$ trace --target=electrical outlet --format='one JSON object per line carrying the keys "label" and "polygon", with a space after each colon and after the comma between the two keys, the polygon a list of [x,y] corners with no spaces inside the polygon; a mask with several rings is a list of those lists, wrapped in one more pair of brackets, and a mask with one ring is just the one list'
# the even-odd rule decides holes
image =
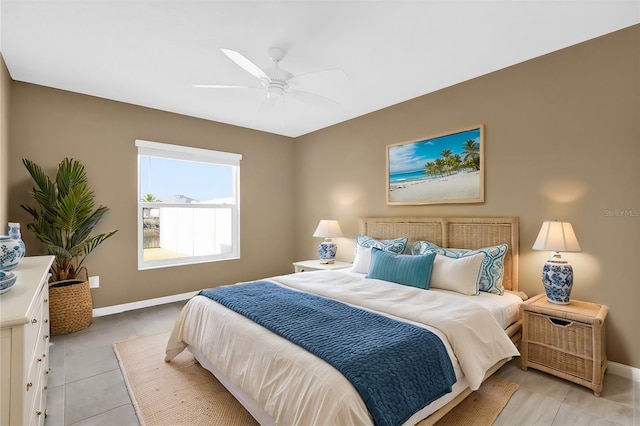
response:
{"label": "electrical outlet", "polygon": [[91,276],[93,277],[89,277],[89,284],[90,288],[99,288],[99,276]]}

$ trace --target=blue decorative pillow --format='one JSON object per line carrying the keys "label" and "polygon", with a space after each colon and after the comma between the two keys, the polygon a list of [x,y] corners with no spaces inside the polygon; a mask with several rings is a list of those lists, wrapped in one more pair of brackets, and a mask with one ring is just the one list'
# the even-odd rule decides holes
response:
{"label": "blue decorative pillow", "polygon": [[359,246],[366,247],[375,247],[387,251],[399,254],[401,254],[405,251],[408,240],[408,237],[402,237],[390,240],[377,240],[365,235],[359,235],[356,237],[356,241]]}
{"label": "blue decorative pillow", "polygon": [[410,251],[410,254],[415,255],[419,255],[426,254],[442,248],[430,242],[426,241],[417,241],[412,244]]}
{"label": "blue decorative pillow", "polygon": [[428,289],[433,265],[436,254],[435,252],[417,256],[396,254],[373,247],[371,250],[371,263],[369,271],[366,278],[380,279],[423,289]]}
{"label": "blue decorative pillow", "polygon": [[485,255],[480,268],[480,273],[478,279],[479,290],[500,295],[504,294],[504,287],[502,286],[504,265],[504,257],[508,249],[508,245],[504,244],[475,250],[463,249],[443,248],[426,241],[417,241],[411,248],[412,254],[416,255],[434,252],[447,257],[454,258],[458,258],[465,257],[481,253]]}

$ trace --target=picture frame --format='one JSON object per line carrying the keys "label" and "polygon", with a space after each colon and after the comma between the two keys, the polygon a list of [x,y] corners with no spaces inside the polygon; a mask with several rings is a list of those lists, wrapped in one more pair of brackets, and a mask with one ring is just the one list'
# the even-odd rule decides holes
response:
{"label": "picture frame", "polygon": [[410,205],[464,203],[484,203],[484,125],[480,124],[454,131],[415,140],[387,145],[386,199],[388,205]]}

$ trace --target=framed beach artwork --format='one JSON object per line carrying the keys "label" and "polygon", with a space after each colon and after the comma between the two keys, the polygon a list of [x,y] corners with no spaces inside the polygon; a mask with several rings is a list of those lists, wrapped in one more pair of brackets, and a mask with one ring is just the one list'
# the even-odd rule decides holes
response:
{"label": "framed beach artwork", "polygon": [[484,203],[484,125],[478,125],[457,131],[408,142],[387,145],[387,205],[407,205],[461,203]]}

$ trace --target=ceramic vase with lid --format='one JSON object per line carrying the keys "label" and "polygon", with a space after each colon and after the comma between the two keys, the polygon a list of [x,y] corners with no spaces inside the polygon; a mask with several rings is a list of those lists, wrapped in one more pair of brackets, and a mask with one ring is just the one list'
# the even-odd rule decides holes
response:
{"label": "ceramic vase with lid", "polygon": [[8,235],[0,235],[0,270],[4,271],[13,269],[18,265],[20,261],[25,255],[25,246],[21,238],[20,227],[20,223],[9,223],[8,228]]}

